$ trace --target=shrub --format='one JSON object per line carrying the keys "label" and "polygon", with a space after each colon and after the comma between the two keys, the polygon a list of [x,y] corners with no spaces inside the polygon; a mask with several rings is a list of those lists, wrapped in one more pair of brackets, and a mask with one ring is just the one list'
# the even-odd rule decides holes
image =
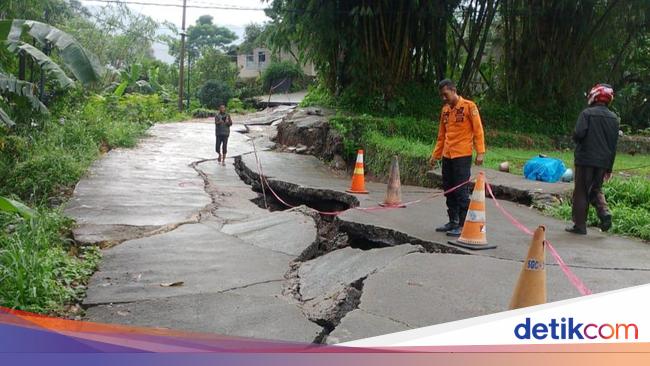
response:
{"label": "shrub", "polygon": [[235,89],[234,94],[239,99],[243,100],[264,94],[261,81],[259,78],[250,78],[248,79],[238,80],[235,85]]}
{"label": "shrub", "polygon": [[191,113],[194,118],[204,118],[213,117],[217,114],[217,110],[208,109],[204,108],[197,108],[191,111]]}
{"label": "shrub", "polygon": [[336,103],[335,99],[323,85],[322,83],[317,83],[317,84],[309,86],[307,95],[303,99],[300,104],[301,107],[307,107],[316,105],[320,106],[333,108],[336,107]]}
{"label": "shrub", "polygon": [[244,103],[238,98],[234,98],[230,99],[227,105],[227,108],[229,112],[233,113],[244,112],[245,110]]}
{"label": "shrub", "polygon": [[198,95],[197,95],[203,107],[213,109],[217,109],[220,104],[227,104],[229,99],[233,97],[233,92],[230,86],[226,83],[216,80],[208,80],[199,90]]}
{"label": "shrub", "polygon": [[[63,304],[81,300],[84,293],[84,285],[95,270],[100,257],[99,249],[95,247],[72,248],[62,234],[69,231],[72,224],[71,220],[62,216],[59,210],[39,209],[34,219],[24,219],[17,215],[0,212],[0,228],[6,229],[0,232],[0,302],[2,306],[37,312],[56,312],[62,310]],[[78,251],[77,255],[69,255],[69,251]],[[8,226],[13,229],[7,231]]]}
{"label": "shrub", "polygon": [[60,209],[47,208],[57,205],[74,186],[100,152],[115,146],[133,146],[152,123],[181,117],[172,103],[165,103],[156,95],[129,94],[122,97],[100,96],[85,97],[79,94],[75,100],[60,99],[56,108],[52,108],[51,118],[37,128],[29,126],[11,131],[0,130],[0,195],[18,197],[37,206],[38,216],[34,219],[24,219],[16,215],[0,212],[0,305],[29,311],[55,313],[59,312],[65,304],[80,301],[84,293],[84,285],[95,269],[100,253],[96,247],[77,248],[69,243],[71,220],[62,215]]}
{"label": "shrub", "polygon": [[102,149],[134,146],[149,126],[155,122],[179,118],[174,104],[162,102],[158,95],[146,95],[130,94],[122,97],[109,97],[95,96],[85,99],[85,105],[71,104],[69,110],[62,110],[39,130],[20,130],[17,134],[4,137],[4,146],[0,151],[0,165],[3,169],[0,175],[0,194],[14,194],[32,203],[46,203],[49,199],[69,190],[83,174]]}
{"label": "shrub", "polygon": [[286,78],[298,81],[300,79],[304,78],[304,74],[301,68],[298,64],[288,61],[284,61],[280,62],[275,62],[270,64],[264,71],[261,78],[263,90],[267,93],[271,87],[276,85],[284,79]]}

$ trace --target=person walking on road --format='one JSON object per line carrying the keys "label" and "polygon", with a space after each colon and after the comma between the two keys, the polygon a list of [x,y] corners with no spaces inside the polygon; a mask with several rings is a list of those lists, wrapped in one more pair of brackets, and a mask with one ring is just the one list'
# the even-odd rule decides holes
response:
{"label": "person walking on road", "polygon": [[[483,163],[485,151],[484,134],[481,120],[478,109],[475,103],[458,95],[455,84],[450,80],[446,79],[439,82],[439,91],[444,103],[440,117],[438,137],[430,161],[432,166],[442,158],[442,171],[443,189],[446,191],[470,179],[473,147],[476,151],[475,165],[479,166]],[[469,185],[465,184],[454,191],[445,194],[449,222],[435,229],[439,232],[445,232],[449,236],[459,236],[465,221],[470,201]]]}
{"label": "person walking on road", "polygon": [[219,112],[216,114],[215,119],[216,151],[218,155],[217,162],[224,166],[227,152],[227,148],[228,140],[230,132],[230,126],[232,126],[232,121],[230,115],[226,112],[226,108],[224,104],[219,104]]}
{"label": "person walking on road", "polygon": [[614,97],[613,88],[607,84],[598,84],[591,89],[588,95],[588,107],[580,113],[572,138],[576,144],[574,159],[575,170],[572,209],[572,217],[574,225],[566,228],[568,232],[585,235],[587,233],[586,222],[590,202],[595,208],[600,221],[600,227],[603,232],[611,229],[612,219],[602,189],[603,182],[610,179],[615,158],[619,132],[619,117],[608,108]]}

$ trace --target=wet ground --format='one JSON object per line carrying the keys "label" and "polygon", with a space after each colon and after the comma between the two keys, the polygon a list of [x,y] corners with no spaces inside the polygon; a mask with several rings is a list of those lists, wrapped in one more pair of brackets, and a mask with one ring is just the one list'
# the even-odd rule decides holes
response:
{"label": "wet ground", "polygon": [[[369,196],[345,194],[350,179],[335,174],[313,156],[264,151],[272,145],[268,139],[269,126],[286,110],[271,113],[237,118],[236,122],[246,122],[231,134],[227,166],[219,166],[214,159],[213,125],[199,122],[155,125],[136,148],[113,150],[94,164],[89,173],[78,185],[65,213],[77,219],[76,240],[106,247],[99,270],[92,277],[85,302],[87,320],[294,341],[336,343],[506,310],[529,241],[488,202],[488,239],[494,250],[469,252],[447,244],[447,238],[432,229],[445,221],[443,197],[430,198],[439,191],[418,187],[403,187],[403,201],[426,199],[407,208],[373,211],[351,209],[336,217],[317,214],[313,209],[328,211],[373,206],[382,201],[386,185],[368,182]],[[548,236],[571,268],[595,293],[650,282],[650,255],[646,243],[592,231],[585,237],[572,236],[561,231],[565,223],[543,216],[528,207],[502,201],[503,206],[529,227],[546,224]],[[580,296],[548,256],[548,296],[550,301]],[[279,197],[298,208],[288,209],[259,185],[259,164]],[[258,156],[252,153],[251,137],[255,138]]]}

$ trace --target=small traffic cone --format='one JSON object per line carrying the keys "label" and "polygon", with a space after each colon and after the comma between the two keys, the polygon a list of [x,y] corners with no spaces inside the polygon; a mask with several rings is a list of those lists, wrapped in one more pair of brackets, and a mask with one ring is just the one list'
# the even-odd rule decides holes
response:
{"label": "small traffic cone", "polygon": [[393,156],[391,166],[386,195],[383,203],[380,203],[381,206],[388,207],[407,207],[401,203],[401,187],[399,165],[397,156]]}
{"label": "small traffic cone", "polygon": [[480,172],[475,184],[465,221],[460,237],[454,241],[449,241],[450,244],[464,248],[474,250],[479,250],[496,248],[496,245],[488,245],[486,237],[485,193],[485,179],[484,172]]}
{"label": "small traffic cone", "polygon": [[539,226],[534,233],[528,252],[526,259],[522,267],[519,278],[515,287],[510,304],[510,309],[514,309],[546,303],[547,299],[545,264],[545,226]]}
{"label": "small traffic cone", "polygon": [[364,169],[363,154],[363,150],[358,150],[357,158],[353,175],[352,180],[351,187],[346,191],[351,193],[362,194],[368,194],[368,192],[365,188],[365,178]]}

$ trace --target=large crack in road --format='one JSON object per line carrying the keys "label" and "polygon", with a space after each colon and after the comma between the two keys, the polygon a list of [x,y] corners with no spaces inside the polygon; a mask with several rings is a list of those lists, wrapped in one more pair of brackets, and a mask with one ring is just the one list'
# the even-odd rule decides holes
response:
{"label": "large crack in road", "polygon": [[[265,201],[257,173],[250,163],[251,146],[245,135],[232,133],[233,163],[223,168],[204,156],[211,156],[210,124],[172,124],[153,128],[153,138],[144,141],[137,149],[109,154],[80,185],[71,211],[81,225],[75,233],[107,245],[99,271],[93,276],[85,303],[89,320],[213,332],[231,335],[321,343],[333,343],[506,310],[511,287],[521,266],[521,259],[473,255],[407,230],[400,230],[379,222],[375,216],[361,217],[321,215],[317,211],[340,211],[361,205],[359,198],[336,189],[318,188],[267,175],[269,185],[289,204],[301,207],[287,209],[267,191]],[[602,274],[603,270],[572,264],[578,273],[600,291],[648,282],[646,268]],[[550,300],[577,296],[558,271],[549,272]],[[130,176],[121,170],[131,167],[147,171],[141,176]],[[417,189],[410,194],[427,194],[423,189]],[[161,286],[180,281],[180,286]]]}

